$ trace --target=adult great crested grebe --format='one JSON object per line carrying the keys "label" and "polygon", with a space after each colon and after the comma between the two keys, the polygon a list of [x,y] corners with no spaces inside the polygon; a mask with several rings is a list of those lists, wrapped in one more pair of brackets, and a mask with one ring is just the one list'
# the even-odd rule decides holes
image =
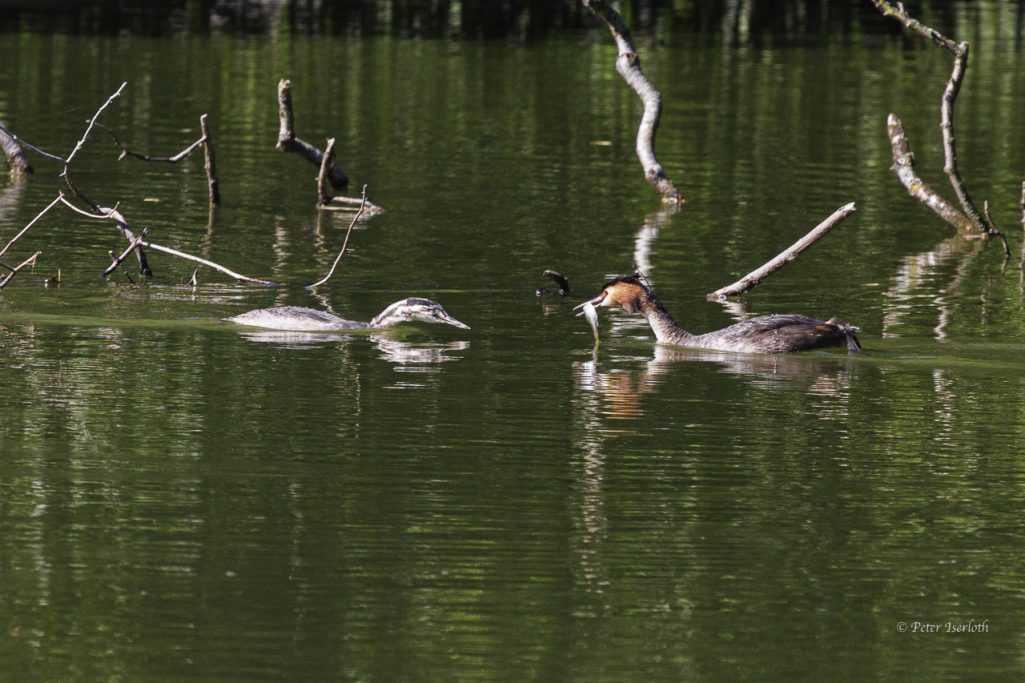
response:
{"label": "adult great crested grebe", "polygon": [[304,307],[288,306],[258,309],[224,319],[226,321],[243,325],[268,329],[295,331],[324,331],[383,328],[415,321],[446,324],[462,329],[471,329],[467,325],[450,316],[439,304],[428,299],[412,297],[393,303],[370,321],[366,322],[347,320],[326,312]]}
{"label": "adult great crested grebe", "polygon": [[823,321],[795,314],[776,314],[752,318],[719,330],[699,335],[691,334],[680,327],[670,315],[651,289],[641,282],[640,275],[636,274],[617,277],[605,283],[601,295],[576,307],[580,308],[589,303],[597,307],[608,307],[619,304],[628,312],[638,312],[644,315],[655,333],[658,342],[682,346],[727,351],[781,353],[832,346],[845,345],[849,351],[857,351],[861,348],[856,336],[861,330],[837,319]]}

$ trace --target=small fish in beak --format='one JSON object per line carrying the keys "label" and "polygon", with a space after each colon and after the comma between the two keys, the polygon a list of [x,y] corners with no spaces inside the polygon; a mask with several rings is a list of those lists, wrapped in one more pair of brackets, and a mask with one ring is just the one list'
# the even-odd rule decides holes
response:
{"label": "small fish in beak", "polygon": [[584,316],[591,327],[596,341],[600,340],[600,326],[597,311],[591,301],[587,301],[577,307],[584,309],[577,316]]}

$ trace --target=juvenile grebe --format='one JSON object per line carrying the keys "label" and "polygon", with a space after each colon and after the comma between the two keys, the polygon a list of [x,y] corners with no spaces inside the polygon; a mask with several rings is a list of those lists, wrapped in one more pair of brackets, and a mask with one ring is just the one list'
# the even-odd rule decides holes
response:
{"label": "juvenile grebe", "polygon": [[600,295],[576,307],[581,308],[589,304],[599,307],[609,307],[619,303],[627,312],[639,312],[646,317],[660,343],[725,351],[783,353],[846,344],[849,351],[857,351],[861,349],[856,336],[861,330],[835,318],[823,321],[795,314],[777,314],[752,318],[717,331],[696,335],[683,330],[673,319],[651,289],[641,282],[639,273],[615,278],[606,282]]}
{"label": "juvenile grebe", "polygon": [[446,324],[462,329],[471,329],[467,325],[453,318],[437,303],[427,299],[412,297],[393,303],[370,321],[366,322],[347,320],[326,312],[304,307],[286,306],[253,310],[224,320],[238,324],[269,329],[295,331],[322,331],[382,328],[415,321]]}

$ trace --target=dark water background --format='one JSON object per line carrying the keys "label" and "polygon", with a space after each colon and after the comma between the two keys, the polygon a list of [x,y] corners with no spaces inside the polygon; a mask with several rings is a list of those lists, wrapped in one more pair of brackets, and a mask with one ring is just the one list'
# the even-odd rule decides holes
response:
{"label": "dark water background", "polygon": [[[98,276],[124,242],[112,227],[59,210],[46,215],[4,260],[45,253],[0,294],[0,677],[10,680],[533,678],[583,680],[770,678],[1019,678],[1025,670],[1025,472],[1021,442],[1025,428],[1021,183],[1025,175],[1025,78],[1012,4],[978,2],[959,26],[974,55],[956,113],[961,167],[971,190],[1009,234],[1011,259],[995,244],[964,241],[908,197],[892,173],[884,119],[891,110],[903,117],[924,179],[944,191],[937,107],[951,64],[941,51],[881,34],[731,44],[652,32],[638,35],[645,69],[665,98],[657,152],[688,202],[678,213],[661,212],[632,152],[640,104],[612,69],[615,52],[604,30],[553,33],[538,41],[441,40],[268,31],[255,35],[180,30],[153,36],[7,28],[0,36],[0,120],[41,148],[67,154],[95,109],[125,80],[129,85],[101,118],[135,149],[169,155],[197,138],[199,114],[210,113],[225,204],[209,210],[201,156],[173,166],[123,161],[101,132],[82,152],[73,176],[100,204],[114,204],[153,240],[283,284],[275,289],[237,283],[206,269],[191,288],[192,265],[151,252],[154,279]],[[818,352],[788,358],[657,349],[643,320],[608,312],[600,348],[570,306],[596,294],[604,278],[642,267],[673,314],[695,333],[729,324],[734,316],[788,311],[849,319],[863,329],[864,355]],[[293,79],[298,134],[317,144],[336,136],[340,164],[385,212],[356,228],[339,273],[313,297],[301,287],[325,274],[343,240],[349,216],[316,211],[313,166],[275,151],[278,77]],[[431,297],[474,329],[416,327],[374,336],[283,336],[240,331],[219,318],[269,304],[312,305],[363,321],[409,294]],[[704,295],[758,266],[850,200],[859,210],[825,239],[731,308],[704,301]],[[0,242],[9,239],[57,194],[60,166],[34,156],[37,173],[23,183],[0,178]],[[535,299],[545,267],[568,274],[574,292],[567,299]],[[953,635],[947,626],[985,620],[987,632]],[[915,621],[942,625],[940,633],[913,633]],[[39,284],[60,269],[61,287]]]}

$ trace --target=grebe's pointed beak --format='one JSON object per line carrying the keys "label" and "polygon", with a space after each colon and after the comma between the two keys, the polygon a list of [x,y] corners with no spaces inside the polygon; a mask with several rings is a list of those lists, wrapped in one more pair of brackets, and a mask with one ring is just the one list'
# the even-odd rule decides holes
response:
{"label": "grebe's pointed beak", "polygon": [[447,324],[460,329],[468,330],[472,329],[469,326],[459,321],[446,313],[445,313],[437,318],[436,322]]}
{"label": "grebe's pointed beak", "polygon": [[584,307],[588,304],[596,307],[601,305],[604,300],[606,296],[605,291],[603,293],[588,301],[582,303],[575,306],[573,310],[578,310]]}

